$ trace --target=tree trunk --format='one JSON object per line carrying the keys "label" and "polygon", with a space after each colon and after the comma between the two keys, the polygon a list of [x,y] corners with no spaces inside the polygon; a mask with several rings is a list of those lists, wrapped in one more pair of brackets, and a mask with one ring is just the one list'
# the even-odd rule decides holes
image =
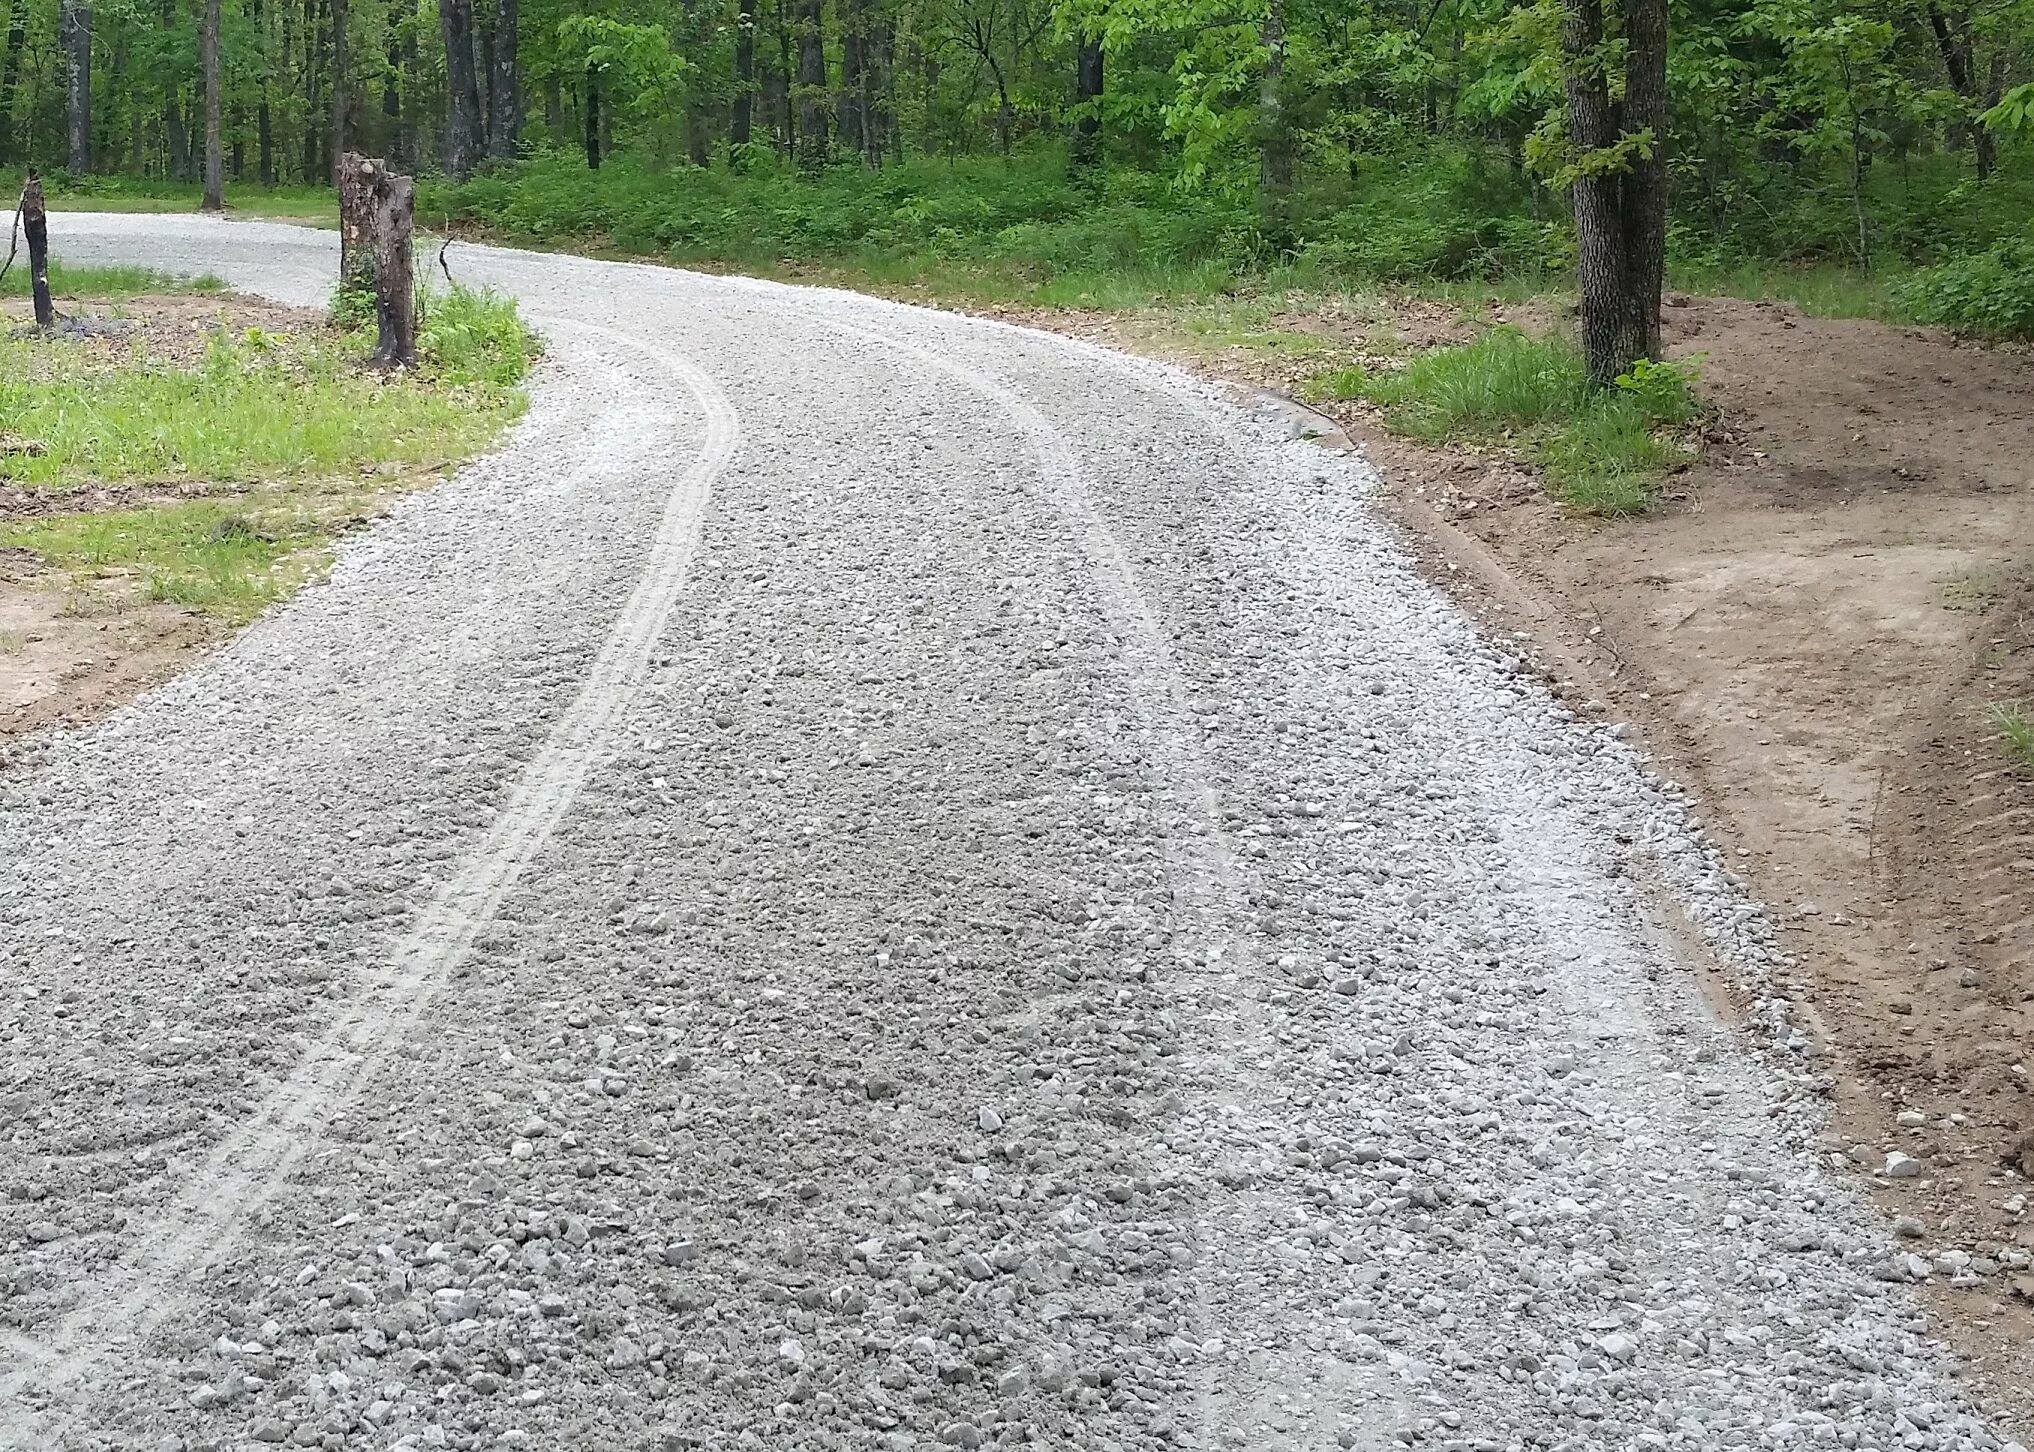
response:
{"label": "tree trunk", "polygon": [[548,145],[559,145],[563,143],[565,131],[565,119],[562,81],[555,71],[545,81],[545,126]]}
{"label": "tree trunk", "polygon": [[20,215],[29,253],[31,286],[35,322],[41,328],[53,327],[55,319],[48,281],[47,221],[43,190],[38,171],[29,168],[20,204]]}
{"label": "tree trunk", "polygon": [[1608,152],[1627,136],[1650,133],[1645,154],[1633,153],[1619,172],[1584,167],[1571,188],[1577,234],[1582,343],[1588,377],[1598,387],[1609,387],[1639,359],[1660,357],[1659,309],[1664,267],[1667,0],[1628,0],[1624,28],[1625,71],[1622,106],[1615,100],[1603,53],[1605,32],[1601,0],[1567,0],[1562,37],[1569,136],[1575,149],[1583,154]]}
{"label": "tree trunk", "polygon": [[1292,183],[1292,157],[1289,130],[1283,107],[1283,71],[1286,47],[1285,0],[1271,0],[1261,31],[1267,54],[1260,82],[1260,184],[1268,210],[1282,217],[1286,199]]}
{"label": "tree trunk", "polygon": [[752,135],[755,86],[755,50],[756,0],[740,0],[735,47],[735,92],[730,137],[733,144],[739,146],[749,143]]}
{"label": "tree trunk", "polygon": [[813,169],[823,166],[827,158],[828,137],[826,96],[828,75],[823,39],[823,0],[799,0],[796,11],[798,51],[798,159],[802,167]]}
{"label": "tree trunk", "polygon": [[374,232],[377,216],[375,186],[380,173],[386,169],[386,165],[353,152],[343,154],[337,177],[340,229],[339,287],[342,293],[363,293],[373,287],[376,269]]}
{"label": "tree trunk", "polygon": [[462,181],[469,177],[481,154],[482,139],[480,105],[474,59],[472,0],[440,0],[441,29],[447,65],[448,121],[446,168],[455,179]]}
{"label": "tree trunk", "polygon": [[17,0],[13,6],[6,38],[4,56],[0,56],[0,164],[10,160],[14,151],[13,118],[17,89],[20,60],[26,37],[26,4]]}
{"label": "tree trunk", "polygon": [[221,125],[221,61],[220,52],[221,0],[205,0],[201,31],[201,65],[204,89],[204,176],[202,210],[216,212],[223,211],[223,163]]}
{"label": "tree trunk", "polygon": [[1099,156],[1101,129],[1101,107],[1104,90],[1104,54],[1099,40],[1085,39],[1080,42],[1077,59],[1077,115],[1074,148],[1074,159],[1081,164],[1091,164]]}
{"label": "tree trunk", "polygon": [[347,36],[348,12],[347,0],[329,0],[332,28],[331,51],[330,142],[328,158],[332,170],[326,181],[336,181],[342,158],[349,143],[347,121],[350,96],[347,71],[348,61]]}
{"label": "tree trunk", "polygon": [[862,88],[864,63],[862,26],[865,0],[841,0],[840,7],[842,38],[841,87],[838,106],[838,138],[843,147],[860,150],[863,144]]}
{"label": "tree trunk", "polygon": [[60,25],[67,66],[67,164],[72,173],[82,174],[89,171],[91,162],[91,68],[92,8],[83,0],[62,0]]}
{"label": "tree trunk", "polygon": [[523,118],[519,56],[519,0],[497,0],[493,36],[493,69],[491,122],[488,151],[490,156],[499,159],[511,159],[520,153]]}
{"label": "tree trunk", "polygon": [[[1939,5],[1930,4],[1928,18],[1953,89],[1971,113],[1987,108],[1982,102],[1974,61],[1968,13],[1951,18]],[[1981,182],[1989,178],[1995,162],[1995,140],[1989,128],[1967,116],[1948,128],[1952,145],[1961,137],[1967,136],[1972,144],[1977,177]]]}
{"label": "tree trunk", "polygon": [[413,231],[414,183],[411,178],[393,173],[384,165],[378,165],[372,188],[375,285],[378,341],[373,363],[384,369],[415,366],[417,321],[413,272],[414,262]]}
{"label": "tree trunk", "polygon": [[598,71],[590,65],[585,73],[584,146],[587,165],[590,170],[597,170],[602,162],[601,100]]}

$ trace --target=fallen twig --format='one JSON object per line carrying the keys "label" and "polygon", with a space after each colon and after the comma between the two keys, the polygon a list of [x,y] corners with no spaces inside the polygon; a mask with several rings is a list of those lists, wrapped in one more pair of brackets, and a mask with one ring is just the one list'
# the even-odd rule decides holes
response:
{"label": "fallen twig", "polygon": [[4,282],[5,277],[13,262],[18,251],[20,227],[23,206],[25,202],[26,193],[25,189],[17,203],[11,233],[10,248],[5,264],[0,264],[0,282]]}
{"label": "fallen twig", "polygon": [[[441,246],[438,256],[438,263],[449,286],[457,286],[450,272],[447,257],[451,238],[448,231],[441,241]],[[449,217],[444,224],[449,230]]]}

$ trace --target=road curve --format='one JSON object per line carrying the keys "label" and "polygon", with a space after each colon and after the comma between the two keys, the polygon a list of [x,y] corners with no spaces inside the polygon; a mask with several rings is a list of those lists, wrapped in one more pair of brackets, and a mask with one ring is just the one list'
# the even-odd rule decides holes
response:
{"label": "road curve", "polygon": [[[1415,576],[1368,505],[1362,467],[1286,440],[1169,370],[1041,334],[829,292],[461,245],[455,270],[519,295],[552,349],[510,443],[347,546],[331,576],[200,667],[91,730],[41,743],[0,785],[0,1448],[927,1448],[2002,1448],[2009,1434],[1964,1401],[1905,1284],[1938,1268],[1895,1246],[1848,1184],[1816,1163],[1817,1071],[1766,974],[1780,960],[1763,920],[1624,744],[1567,716]],[[71,215],[57,229],[62,257],[210,271],[282,301],[319,303],[336,268],[331,235],[276,225]],[[1723,964],[1756,1003],[1756,1036],[1720,1024],[1698,981]]]}

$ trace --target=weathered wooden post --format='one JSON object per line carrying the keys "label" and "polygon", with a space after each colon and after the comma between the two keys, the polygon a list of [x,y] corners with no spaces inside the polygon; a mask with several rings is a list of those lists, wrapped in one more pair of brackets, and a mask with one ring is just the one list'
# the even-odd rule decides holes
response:
{"label": "weathered wooden post", "polygon": [[378,337],[374,363],[384,369],[415,366],[417,321],[413,242],[414,180],[379,166],[373,186],[373,234]]}
{"label": "weathered wooden post", "polygon": [[21,217],[29,251],[33,305],[36,324],[44,329],[53,326],[55,318],[48,282],[48,249],[46,207],[41,180],[36,169],[29,168],[20,204]]}
{"label": "weathered wooden post", "polygon": [[373,188],[376,177],[386,169],[385,164],[356,153],[343,153],[338,170],[338,190],[341,244],[339,285],[342,293],[364,295],[374,287],[375,267],[372,231],[374,216]]}

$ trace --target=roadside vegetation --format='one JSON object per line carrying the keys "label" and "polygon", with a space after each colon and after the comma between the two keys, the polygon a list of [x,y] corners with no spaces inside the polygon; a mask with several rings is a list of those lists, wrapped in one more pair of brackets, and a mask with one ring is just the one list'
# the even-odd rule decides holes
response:
{"label": "roadside vegetation", "polygon": [[79,612],[116,611],[138,602],[172,602],[234,624],[245,621],[317,574],[333,535],[379,509],[382,500],[487,447],[522,405],[518,384],[535,356],[535,343],[507,299],[462,290],[431,298],[420,338],[421,368],[390,379],[361,368],[372,330],[336,328],[315,316],[270,308],[249,312],[213,286],[165,297],[163,279],[86,268],[64,274],[73,325],[52,337],[12,330],[0,339],[0,483],[18,491],[16,505],[0,509],[0,547],[30,552]]}
{"label": "roadside vegetation", "polygon": [[2024,773],[2034,777],[2034,718],[2021,702],[1999,702],[1992,707],[1992,716],[2002,746],[2015,765]]}

